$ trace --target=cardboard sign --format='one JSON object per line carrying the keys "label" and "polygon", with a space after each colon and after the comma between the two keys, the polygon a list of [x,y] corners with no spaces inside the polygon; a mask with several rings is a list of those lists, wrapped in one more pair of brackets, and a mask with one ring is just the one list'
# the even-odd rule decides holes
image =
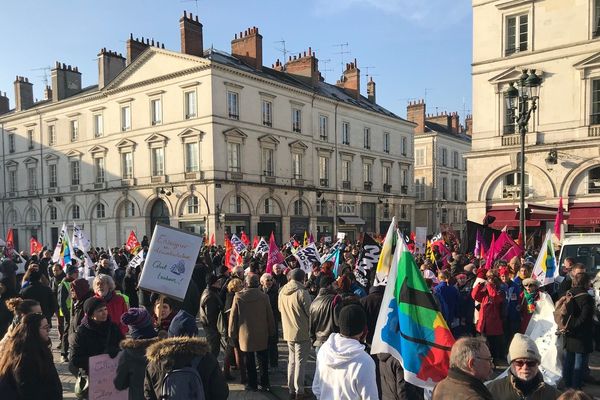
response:
{"label": "cardboard sign", "polygon": [[89,400],[128,400],[128,390],[119,391],[115,387],[113,382],[117,371],[118,361],[122,353],[112,359],[106,354],[95,356],[89,358]]}
{"label": "cardboard sign", "polygon": [[139,287],[147,290],[165,295],[183,301],[188,287],[202,243],[202,236],[161,224],[156,224],[139,283]]}
{"label": "cardboard sign", "polygon": [[342,232],[338,232],[337,235],[337,239],[340,240],[344,240],[346,235],[346,233]]}

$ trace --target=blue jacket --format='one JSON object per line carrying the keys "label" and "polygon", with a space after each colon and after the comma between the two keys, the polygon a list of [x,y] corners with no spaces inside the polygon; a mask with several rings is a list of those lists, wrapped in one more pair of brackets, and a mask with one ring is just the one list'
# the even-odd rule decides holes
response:
{"label": "blue jacket", "polygon": [[433,292],[439,302],[442,314],[448,325],[450,327],[454,320],[458,315],[459,292],[455,287],[450,285],[446,282],[442,282],[436,285]]}
{"label": "blue jacket", "polygon": [[506,300],[504,304],[504,313],[507,320],[516,321],[520,320],[521,316],[519,308],[521,288],[519,284],[511,280],[506,284],[504,283],[500,285],[502,289],[506,295]]}

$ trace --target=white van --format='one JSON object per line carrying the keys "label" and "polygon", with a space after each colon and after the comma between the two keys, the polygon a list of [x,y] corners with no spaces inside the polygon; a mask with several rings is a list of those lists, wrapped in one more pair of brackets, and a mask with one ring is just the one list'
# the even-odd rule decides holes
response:
{"label": "white van", "polygon": [[574,258],[576,263],[581,263],[585,265],[587,272],[595,276],[598,271],[600,271],[600,233],[567,233],[563,239],[560,253],[558,266],[562,271],[562,266],[565,258],[570,257]]}

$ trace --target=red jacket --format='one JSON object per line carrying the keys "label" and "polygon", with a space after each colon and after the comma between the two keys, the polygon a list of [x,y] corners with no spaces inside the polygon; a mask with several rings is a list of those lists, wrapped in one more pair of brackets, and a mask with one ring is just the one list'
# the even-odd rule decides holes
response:
{"label": "red jacket", "polygon": [[[107,310],[111,321],[117,324],[123,336],[126,336],[128,332],[128,326],[121,322],[121,316],[127,312],[128,308],[124,298],[113,290],[111,299],[107,303]],[[95,296],[99,298],[101,296]]]}
{"label": "red jacket", "polygon": [[479,313],[479,318],[476,327],[477,331],[482,334],[492,336],[503,335],[503,303],[505,299],[505,295],[503,291],[488,284],[475,284],[471,294],[473,299],[481,303]]}

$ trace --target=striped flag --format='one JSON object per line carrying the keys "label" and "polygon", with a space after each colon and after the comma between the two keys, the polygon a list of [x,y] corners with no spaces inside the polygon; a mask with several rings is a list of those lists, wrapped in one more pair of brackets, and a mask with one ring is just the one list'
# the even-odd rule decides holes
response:
{"label": "striped flag", "polygon": [[377,265],[374,286],[377,286],[384,283],[389,272],[392,264],[392,248],[395,243],[396,235],[396,221],[394,216],[388,228],[388,230],[382,246],[380,256]]}
{"label": "striped flag", "polygon": [[554,247],[552,241],[552,234],[551,230],[548,230],[543,242],[537,259],[533,269],[532,276],[540,282],[542,286],[552,283],[559,274],[559,272],[556,263]]}

